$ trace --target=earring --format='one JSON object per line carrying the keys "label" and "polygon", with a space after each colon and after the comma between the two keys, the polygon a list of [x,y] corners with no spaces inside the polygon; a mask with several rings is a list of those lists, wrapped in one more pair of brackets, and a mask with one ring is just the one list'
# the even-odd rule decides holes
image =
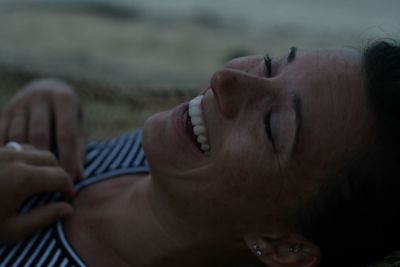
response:
{"label": "earring", "polygon": [[254,249],[257,256],[261,256],[262,254],[262,252],[260,248],[255,244],[253,245],[253,249]]}
{"label": "earring", "polygon": [[301,244],[295,244],[291,246],[290,245],[289,251],[292,253],[297,253],[301,251],[303,247]]}

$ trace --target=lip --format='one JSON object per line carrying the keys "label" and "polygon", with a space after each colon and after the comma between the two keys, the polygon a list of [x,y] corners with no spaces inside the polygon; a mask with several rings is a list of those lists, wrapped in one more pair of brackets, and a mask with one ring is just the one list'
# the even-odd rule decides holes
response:
{"label": "lip", "polygon": [[207,116],[205,108],[205,105],[207,105],[207,100],[206,95],[209,90],[212,92],[213,92],[211,88],[209,87],[202,93],[203,97],[203,99],[200,106],[202,111],[201,115],[205,126],[206,126],[206,137],[209,143],[210,147],[212,147],[211,144],[209,128],[209,125],[207,121]]}
{"label": "lip", "polygon": [[175,108],[172,115],[172,119],[174,128],[176,130],[179,140],[184,142],[188,144],[186,147],[190,147],[190,151],[191,149],[195,154],[200,156],[205,159],[205,156],[196,146],[193,142],[187,131],[186,125],[186,121],[183,120],[184,113],[189,110],[188,109],[189,103],[187,102],[182,104]]}

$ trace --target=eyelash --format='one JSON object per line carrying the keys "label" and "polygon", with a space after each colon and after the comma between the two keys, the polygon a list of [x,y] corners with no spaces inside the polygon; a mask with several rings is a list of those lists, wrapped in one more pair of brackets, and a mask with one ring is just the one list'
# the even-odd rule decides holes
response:
{"label": "eyelash", "polygon": [[[269,111],[267,115],[265,116],[264,120],[265,130],[267,134],[269,139],[270,139],[274,149],[275,151],[275,145],[271,130],[271,128],[270,124],[272,111]],[[272,73],[272,60],[268,54],[265,56],[264,57],[264,62],[266,69],[266,73],[267,77],[271,77]]]}
{"label": "eyelash", "polygon": [[271,130],[270,123],[272,111],[269,111],[267,115],[265,116],[264,121],[265,126],[265,130],[268,136],[272,143],[274,143]]}
{"label": "eyelash", "polygon": [[264,57],[264,62],[266,69],[266,73],[267,77],[271,77],[272,71],[272,60],[268,54],[265,56]]}

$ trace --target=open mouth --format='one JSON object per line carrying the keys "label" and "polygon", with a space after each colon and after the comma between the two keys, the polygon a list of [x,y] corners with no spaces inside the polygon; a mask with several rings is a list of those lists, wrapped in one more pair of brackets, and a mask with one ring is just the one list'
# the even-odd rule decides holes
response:
{"label": "open mouth", "polygon": [[205,125],[202,112],[201,103],[203,96],[198,96],[189,102],[188,110],[184,114],[184,121],[186,121],[186,126],[190,136],[195,145],[207,156],[210,152],[210,146],[207,137],[207,129]]}

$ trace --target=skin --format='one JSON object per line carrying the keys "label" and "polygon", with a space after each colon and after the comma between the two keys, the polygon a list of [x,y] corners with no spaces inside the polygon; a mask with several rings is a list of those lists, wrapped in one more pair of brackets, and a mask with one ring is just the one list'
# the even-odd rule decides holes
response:
{"label": "skin", "polygon": [[[298,50],[295,60],[287,64],[287,55],[273,59],[271,77],[266,69],[263,57],[249,57],[236,59],[228,63],[214,74],[210,81],[210,86],[203,92],[204,97],[202,106],[211,149],[209,156],[203,155],[184,134],[180,134],[173,122],[182,106],[152,116],[144,126],[142,142],[151,168],[151,176],[127,176],[94,185],[78,193],[73,201],[74,213],[65,222],[67,236],[78,253],[90,266],[159,266],[168,262],[172,266],[230,266],[234,263],[255,261],[253,245],[257,244],[264,254],[257,259],[269,266],[316,266],[320,256],[317,248],[293,230],[285,219],[287,210],[313,197],[320,185],[328,179],[328,175],[342,168],[371,138],[371,118],[366,101],[361,70],[361,56],[356,51],[345,49]],[[306,252],[295,255],[288,253],[290,245],[301,243]],[[273,141],[269,140],[264,120],[270,111],[271,115],[270,125]],[[293,94],[301,103],[301,121],[293,107]],[[296,134],[297,125],[302,125]]]}
{"label": "skin", "polygon": [[2,109],[0,113],[0,145],[4,145],[9,141],[15,141],[21,143],[31,144],[38,149],[48,150],[57,155],[60,165],[76,180],[82,178],[83,172],[83,160],[85,136],[82,126],[82,115],[78,96],[74,91],[71,86],[66,83],[56,79],[49,78],[36,80],[23,87]]}
{"label": "skin", "polygon": [[[266,77],[263,57],[239,58],[228,63],[211,78],[210,88],[204,92],[203,106],[211,150],[209,158],[193,152],[193,147],[183,138],[178,135],[170,123],[173,110],[155,115],[145,125],[143,143],[150,165],[154,182],[165,191],[174,196],[173,205],[178,207],[177,212],[188,214],[195,224],[197,220],[204,224],[203,215],[210,219],[209,224],[214,225],[221,221],[221,227],[226,227],[226,222],[237,230],[244,231],[250,225],[259,229],[265,228],[265,221],[281,224],[282,210],[301,200],[306,200],[311,197],[318,187],[326,173],[342,167],[352,155],[353,151],[357,151],[365,138],[359,133],[366,133],[370,123],[360,67],[360,56],[356,51],[345,49],[318,49],[314,50],[298,50],[296,59],[287,65],[287,55],[273,60],[271,77]],[[292,104],[293,94],[297,94],[302,103],[302,126],[299,132],[298,142],[295,152],[292,147],[295,139],[296,119]],[[272,109],[270,124],[276,148],[275,150],[265,131],[264,117]],[[258,220],[261,225],[254,225]],[[217,222],[211,218],[219,218]]]}
{"label": "skin", "polygon": [[51,203],[38,208],[33,209],[26,213],[22,214],[17,214],[16,212],[28,197],[45,192],[61,192],[67,199],[71,199],[73,195],[73,189],[72,180],[68,174],[60,167],[55,157],[49,152],[35,149],[31,146],[24,145],[23,151],[18,152],[11,148],[0,148],[0,167],[1,171],[0,180],[0,244],[11,244],[28,236],[38,230],[49,226],[54,222],[72,213],[73,209],[67,202]]}
{"label": "skin", "polygon": [[[143,145],[151,167],[151,198],[155,199],[152,207],[160,207],[194,228],[205,239],[210,236],[238,236],[243,238],[250,249],[257,242],[267,253],[259,259],[270,266],[283,266],[289,261],[296,266],[315,266],[320,258],[319,250],[293,230],[286,220],[286,211],[301,202],[311,199],[320,187],[332,174],[342,170],[347,162],[372,140],[372,116],[369,111],[363,85],[363,76],[361,70],[361,54],[351,49],[298,50],[296,57],[288,64],[288,55],[273,60],[271,77],[267,76],[263,57],[249,57],[236,59],[228,63],[212,77],[209,88],[205,92],[202,106],[211,149],[209,157],[198,152],[188,139],[177,133],[172,121],[177,108],[151,117],[145,124]],[[299,258],[276,253],[282,249],[288,251],[289,244],[303,243],[311,253]],[[270,123],[273,139],[273,144],[265,131],[265,116],[272,110]],[[293,107],[293,94],[301,101],[301,119]],[[232,237],[231,246],[238,245]],[[301,126],[296,134],[298,122]],[[209,238],[215,244],[219,242]]]}
{"label": "skin", "polygon": [[23,150],[19,152],[15,151],[11,148],[0,148],[0,204],[0,244],[10,244],[21,240],[38,230],[47,227],[58,220],[72,213],[73,209],[68,202],[51,203],[34,209],[24,214],[15,213],[27,199],[37,194],[48,192],[61,192],[67,200],[73,198],[73,181],[82,177],[83,169],[84,135],[81,125],[82,121],[78,96],[68,84],[56,79],[40,79],[32,82],[23,87],[0,111],[0,145],[4,145],[10,141],[15,141],[21,144],[28,143],[32,145],[23,145]]}

